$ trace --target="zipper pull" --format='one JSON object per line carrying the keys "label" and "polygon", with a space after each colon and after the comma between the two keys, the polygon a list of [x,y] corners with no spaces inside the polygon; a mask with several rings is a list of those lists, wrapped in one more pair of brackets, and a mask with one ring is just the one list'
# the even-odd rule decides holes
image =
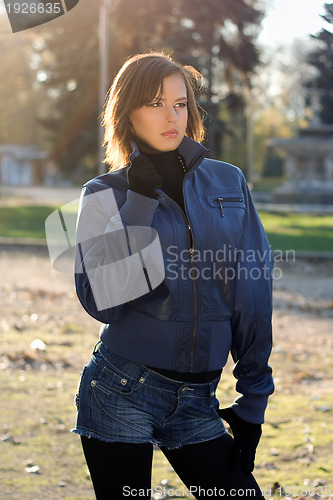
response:
{"label": "zipper pull", "polygon": [[[193,237],[192,230],[190,224],[188,224],[188,227],[190,239],[190,243],[191,247],[190,252],[192,251],[192,254],[194,250],[193,247]],[[192,255],[191,253],[191,257],[192,259]]]}
{"label": "zipper pull", "polygon": [[223,206],[222,201],[223,203],[223,198],[218,198],[214,200],[215,203],[219,203],[220,208],[221,212],[221,216],[224,217]]}

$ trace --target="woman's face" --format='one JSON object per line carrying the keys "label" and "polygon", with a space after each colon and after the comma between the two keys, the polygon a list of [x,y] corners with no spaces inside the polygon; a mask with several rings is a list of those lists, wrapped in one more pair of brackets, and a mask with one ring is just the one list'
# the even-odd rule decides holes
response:
{"label": "woman's face", "polygon": [[176,73],[166,77],[163,81],[163,94],[160,100],[157,98],[140,108],[133,111],[130,116],[130,121],[133,127],[134,135],[149,144],[148,145],[157,150],[163,152],[175,150],[180,144],[184,137],[187,125],[188,114],[187,103],[187,94],[184,79],[180,73]]}

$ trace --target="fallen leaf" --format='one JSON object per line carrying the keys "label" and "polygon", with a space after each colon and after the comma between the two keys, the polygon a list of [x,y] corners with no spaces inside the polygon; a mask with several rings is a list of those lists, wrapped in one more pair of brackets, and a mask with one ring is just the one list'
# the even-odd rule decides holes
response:
{"label": "fallen leaf", "polygon": [[30,345],[31,349],[41,351],[45,351],[46,349],[46,344],[40,339],[36,339],[32,341]]}
{"label": "fallen leaf", "polygon": [[29,473],[40,474],[40,470],[39,466],[35,465],[33,466],[27,467],[26,466],[25,471]]}

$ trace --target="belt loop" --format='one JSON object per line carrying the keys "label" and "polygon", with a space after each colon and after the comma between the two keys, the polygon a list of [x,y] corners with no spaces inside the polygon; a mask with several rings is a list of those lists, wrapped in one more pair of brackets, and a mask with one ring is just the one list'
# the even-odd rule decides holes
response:
{"label": "belt loop", "polygon": [[142,373],[141,374],[141,375],[139,379],[139,383],[142,384],[144,384],[146,380],[147,374],[148,376],[148,371],[146,370]]}
{"label": "belt loop", "polygon": [[92,355],[93,354],[94,354],[98,352],[99,352],[99,347],[102,343],[102,342],[100,339],[95,345],[93,351]]}

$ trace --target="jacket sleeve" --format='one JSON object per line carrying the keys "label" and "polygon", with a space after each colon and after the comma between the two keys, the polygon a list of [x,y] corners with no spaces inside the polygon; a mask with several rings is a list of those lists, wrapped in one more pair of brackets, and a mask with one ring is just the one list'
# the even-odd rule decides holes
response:
{"label": "jacket sleeve", "polygon": [[[153,243],[155,235],[151,226],[153,216],[159,202],[155,199],[151,199],[131,191],[127,191],[127,199],[119,211],[112,189],[106,189],[93,193],[88,186],[82,190],[80,201],[76,233],[75,284],[78,297],[85,310],[93,317],[99,321],[107,324],[117,321],[125,311],[131,301],[139,296],[149,292],[149,284],[144,271],[149,256],[141,250]],[[135,224],[135,228],[129,227]]]}
{"label": "jacket sleeve", "polygon": [[274,392],[274,386],[272,376],[272,370],[268,363],[272,345],[272,328],[271,324],[272,310],[272,276],[274,264],[274,259],[264,230],[256,210],[244,176],[241,173],[246,206],[246,208],[241,247],[237,250],[234,309],[232,317],[232,340],[231,353],[235,363],[233,373],[237,380],[236,389],[241,395],[232,403],[232,408],[239,417],[248,422],[260,424],[264,422],[264,414],[267,404],[268,396]]}

